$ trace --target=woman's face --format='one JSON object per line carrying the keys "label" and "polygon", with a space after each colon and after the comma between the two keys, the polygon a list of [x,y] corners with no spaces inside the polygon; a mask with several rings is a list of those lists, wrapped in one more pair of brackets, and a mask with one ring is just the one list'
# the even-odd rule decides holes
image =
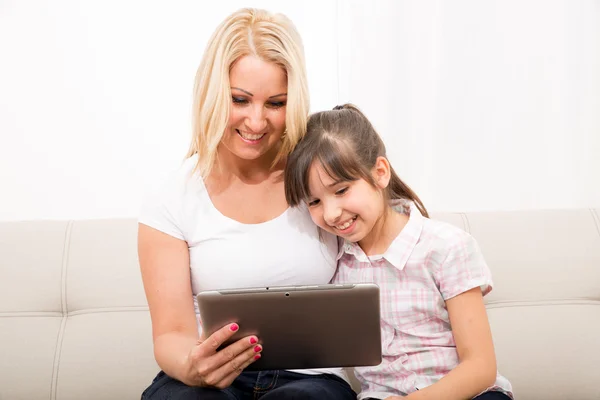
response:
{"label": "woman's face", "polygon": [[260,158],[274,149],[278,148],[285,128],[287,93],[287,78],[286,71],[279,65],[261,60],[253,56],[245,56],[236,61],[230,71],[231,101],[229,122],[222,140],[223,145],[236,156],[245,160],[252,160]]}

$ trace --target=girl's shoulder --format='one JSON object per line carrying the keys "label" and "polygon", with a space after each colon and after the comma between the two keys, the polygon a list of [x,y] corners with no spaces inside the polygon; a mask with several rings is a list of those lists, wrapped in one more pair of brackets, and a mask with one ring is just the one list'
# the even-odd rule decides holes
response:
{"label": "girl's shoulder", "polygon": [[470,248],[477,248],[477,244],[475,238],[468,232],[448,222],[428,218],[424,218],[424,221],[420,241],[428,247],[429,251],[447,256],[449,253]]}
{"label": "girl's shoulder", "polygon": [[424,218],[423,229],[424,234],[440,240],[447,241],[465,240],[471,238],[472,238],[471,234],[463,229],[451,223],[445,221],[429,218]]}

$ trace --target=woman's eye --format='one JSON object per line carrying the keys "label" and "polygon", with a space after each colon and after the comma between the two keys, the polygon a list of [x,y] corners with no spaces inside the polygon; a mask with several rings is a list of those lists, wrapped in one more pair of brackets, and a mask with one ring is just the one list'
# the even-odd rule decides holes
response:
{"label": "woman's eye", "polygon": [[238,104],[246,104],[248,102],[245,98],[235,97],[235,95],[232,99],[233,103]]}
{"label": "woman's eye", "polygon": [[270,102],[266,104],[269,108],[273,108],[275,109],[280,108],[286,105],[286,102]]}
{"label": "woman's eye", "polygon": [[313,201],[308,202],[308,206],[311,207],[316,206],[319,202],[319,200],[317,199],[315,200],[311,200]]}
{"label": "woman's eye", "polygon": [[337,191],[336,194],[338,195],[342,195],[347,192],[348,188],[346,187],[344,188],[343,188]]}

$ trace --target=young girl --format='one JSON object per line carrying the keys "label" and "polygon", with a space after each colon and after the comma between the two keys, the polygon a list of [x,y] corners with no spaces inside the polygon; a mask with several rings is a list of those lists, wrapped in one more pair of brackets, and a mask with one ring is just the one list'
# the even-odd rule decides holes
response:
{"label": "young girl", "polygon": [[374,282],[380,286],[380,303],[383,359],[381,365],[354,369],[363,389],[358,399],[471,399],[485,400],[513,398],[512,389],[507,379],[497,373],[495,353],[483,298],[492,288],[491,274],[474,239],[464,231],[449,224],[429,219],[426,209],[416,194],[397,176],[386,157],[385,146],[367,118],[353,105],[344,105],[310,116],[306,136],[289,156],[285,171],[285,193],[290,206],[307,205],[313,221],[321,228],[340,237],[338,268],[332,282]]}

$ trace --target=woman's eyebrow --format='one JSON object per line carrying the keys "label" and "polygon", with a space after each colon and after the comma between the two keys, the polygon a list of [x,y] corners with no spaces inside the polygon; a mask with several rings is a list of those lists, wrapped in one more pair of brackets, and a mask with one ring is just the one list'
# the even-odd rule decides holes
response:
{"label": "woman's eyebrow", "polygon": [[245,93],[246,94],[252,97],[253,95],[253,94],[243,89],[235,87],[230,88],[233,90],[233,89],[238,90]]}
{"label": "woman's eyebrow", "polygon": [[[231,87],[232,90],[237,90],[243,92],[248,95],[252,97],[253,97],[253,94],[250,92],[241,88],[235,87]],[[270,99],[282,96],[286,96],[288,94],[286,93],[282,93],[268,97]]]}

